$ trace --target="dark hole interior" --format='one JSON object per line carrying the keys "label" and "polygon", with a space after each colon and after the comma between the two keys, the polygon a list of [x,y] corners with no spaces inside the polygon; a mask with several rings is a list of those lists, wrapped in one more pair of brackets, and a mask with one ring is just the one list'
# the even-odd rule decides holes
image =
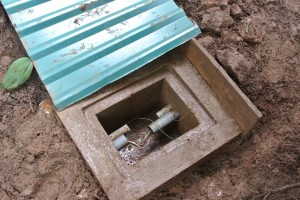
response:
{"label": "dark hole interior", "polygon": [[[126,136],[131,141],[135,141],[139,138],[142,138],[145,133],[148,129],[149,124],[157,119],[155,113],[167,105],[171,105],[174,109],[180,113],[181,117],[179,120],[172,123],[162,130],[164,133],[175,139],[185,133],[199,125],[199,123],[196,118],[183,101],[168,83],[166,80],[161,80],[155,83],[123,100],[116,104],[97,114],[98,119],[108,135],[127,123],[131,130]],[[141,149],[132,145],[129,145],[120,151],[121,156],[125,159],[128,164],[133,164],[138,160],[152,152],[157,150],[172,140],[160,132],[156,133],[153,133],[145,145]]]}

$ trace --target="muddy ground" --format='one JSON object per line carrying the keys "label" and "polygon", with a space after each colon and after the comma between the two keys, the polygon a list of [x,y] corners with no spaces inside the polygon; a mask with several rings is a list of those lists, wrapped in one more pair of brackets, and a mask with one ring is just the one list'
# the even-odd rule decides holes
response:
{"label": "muddy ground", "polygon": [[[225,150],[205,164],[191,172],[186,174],[176,181],[167,189],[155,195],[152,199],[264,199],[267,193],[273,189],[300,182],[300,0],[177,0],[191,18],[195,20],[204,30],[199,40],[229,73],[243,91],[261,111],[264,116],[260,123],[252,130],[248,137],[240,137],[227,146]],[[0,200],[17,199],[107,199],[100,186],[85,163],[66,131],[53,115],[48,117],[38,108],[39,102],[50,98],[35,71],[29,81],[21,88],[11,92],[0,91]],[[0,3],[0,60],[1,64],[0,75],[1,79],[11,61],[26,54],[4,12],[3,8]],[[300,199],[300,188],[293,186],[271,193],[266,199]]]}

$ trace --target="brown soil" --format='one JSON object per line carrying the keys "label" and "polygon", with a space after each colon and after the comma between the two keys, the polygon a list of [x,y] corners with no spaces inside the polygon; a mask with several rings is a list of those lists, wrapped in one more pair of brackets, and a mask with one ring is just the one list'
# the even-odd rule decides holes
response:
{"label": "brown soil", "polygon": [[[262,112],[264,116],[260,123],[251,132],[248,137],[240,137],[229,145],[213,159],[172,183],[169,188],[155,195],[153,199],[263,199],[267,193],[273,189],[300,181],[300,0],[228,0],[191,0],[176,0],[196,22],[205,29],[199,40],[209,51],[225,68],[244,92]],[[9,92],[0,90],[0,199],[107,199],[100,186],[83,160],[67,132],[53,115],[47,116],[39,109],[38,104],[49,97],[35,71],[29,81],[19,89]],[[11,61],[26,54],[0,4],[0,78]],[[300,188],[295,187],[280,191],[271,193],[268,199],[300,199]],[[227,55],[237,58],[229,60]]]}

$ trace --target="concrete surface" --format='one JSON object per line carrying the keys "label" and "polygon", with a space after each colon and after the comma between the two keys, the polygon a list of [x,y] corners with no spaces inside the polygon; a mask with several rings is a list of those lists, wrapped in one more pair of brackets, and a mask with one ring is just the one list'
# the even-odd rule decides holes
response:
{"label": "concrete surface", "polygon": [[[151,63],[142,69],[112,84],[85,100],[57,113],[88,164],[110,199],[114,200],[123,199],[139,199],[149,195],[154,191],[179,174],[208,156],[239,135],[243,131],[236,121],[226,109],[222,102],[193,66],[180,51],[176,49]],[[186,117],[176,124],[177,135],[173,135],[176,139],[165,144],[159,149],[144,157],[133,165],[126,163],[110,140],[109,134],[123,125],[131,119],[145,114],[160,105],[170,104],[181,113],[188,113]]]}

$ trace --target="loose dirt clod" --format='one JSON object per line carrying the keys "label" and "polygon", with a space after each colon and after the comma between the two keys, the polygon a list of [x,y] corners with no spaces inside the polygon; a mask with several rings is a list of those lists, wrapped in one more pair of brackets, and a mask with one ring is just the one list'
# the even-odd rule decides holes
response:
{"label": "loose dirt clod", "polygon": [[264,37],[266,34],[265,27],[262,23],[260,19],[252,18],[247,18],[242,21],[238,28],[239,35],[247,42],[257,44],[262,42]]}
{"label": "loose dirt clod", "polygon": [[233,4],[233,6],[232,4],[230,8],[231,16],[235,18],[239,18],[242,17],[243,13],[242,9],[236,4]]}
{"label": "loose dirt clod", "polygon": [[198,40],[204,47],[209,48],[215,43],[214,38],[210,36],[205,36],[207,37],[199,38]]}
{"label": "loose dirt clod", "polygon": [[227,8],[228,8],[229,4],[228,6],[228,0],[220,0],[220,7],[223,11],[224,10]]}
{"label": "loose dirt clod", "polygon": [[202,7],[205,9],[208,9],[213,7],[217,7],[218,5],[218,0],[202,0],[201,3],[202,3]]}
{"label": "loose dirt clod", "polygon": [[227,13],[221,10],[219,10],[209,14],[205,14],[203,15],[203,19],[201,25],[201,26],[204,30],[209,31],[216,33],[220,33],[221,29],[222,28],[226,28],[233,24],[234,22],[234,21],[231,16]]}
{"label": "loose dirt clod", "polygon": [[243,41],[243,39],[234,31],[225,29],[221,31],[221,39],[223,43],[238,43]]}
{"label": "loose dirt clod", "polygon": [[248,76],[250,72],[252,65],[246,58],[246,57],[235,50],[231,50],[225,49],[227,50],[218,50],[216,55],[217,59],[224,67],[227,72],[227,73],[231,75],[233,79],[237,80],[239,82],[243,82]]}

